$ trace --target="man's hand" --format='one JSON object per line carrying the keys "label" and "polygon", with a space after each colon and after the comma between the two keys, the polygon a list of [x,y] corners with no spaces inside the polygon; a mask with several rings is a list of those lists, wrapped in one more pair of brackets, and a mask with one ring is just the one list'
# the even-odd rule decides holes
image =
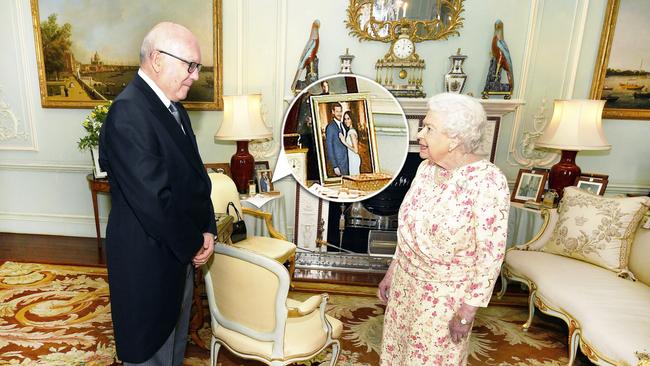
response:
{"label": "man's hand", "polygon": [[[452,342],[457,344],[461,342],[463,338],[467,337],[470,332],[472,328],[473,322],[476,312],[478,308],[474,306],[463,304],[456,313],[450,321],[448,325]],[[465,320],[466,324],[462,324],[461,318]]]}
{"label": "man's hand", "polygon": [[341,170],[337,167],[334,168],[334,173],[338,176],[342,175],[341,174],[340,171]]}
{"label": "man's hand", "polygon": [[193,263],[196,268],[204,264],[208,261],[214,250],[214,235],[211,233],[203,233],[204,241],[202,246],[197,253],[193,259]]}

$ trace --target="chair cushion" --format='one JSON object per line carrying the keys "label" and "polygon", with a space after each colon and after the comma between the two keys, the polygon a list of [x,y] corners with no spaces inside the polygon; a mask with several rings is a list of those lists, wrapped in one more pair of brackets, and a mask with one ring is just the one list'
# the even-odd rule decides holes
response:
{"label": "chair cushion", "polygon": [[650,302],[650,288],[642,283],[622,279],[612,272],[588,263],[553,254],[533,251],[511,250],[506,254],[505,263],[514,274],[529,279],[536,284],[539,296],[545,304],[553,309],[567,314],[579,323],[581,330],[581,338],[599,354],[620,364],[636,365],[638,361],[634,352],[647,352],[650,344],[650,312],[647,307]]}
{"label": "chair cushion", "polygon": [[249,250],[266,257],[274,259],[281,263],[285,262],[296,252],[296,245],[290,242],[274,238],[257,236],[250,236],[245,239],[232,245],[232,246]]}
{"label": "chair cushion", "polygon": [[[302,317],[287,319],[284,343],[284,347],[285,359],[314,355],[320,349],[325,345],[327,339],[320,320],[320,312],[317,310],[307,315]],[[271,359],[272,349],[272,342],[266,342],[254,340],[248,337],[220,326],[213,321],[213,329],[215,329],[215,336],[233,350],[241,353],[255,355],[267,359]],[[343,326],[341,321],[326,314],[326,317],[332,326],[332,339],[338,339],[341,335]]]}
{"label": "chair cushion", "polygon": [[629,272],[628,263],[630,246],[639,223],[648,207],[648,197],[605,197],[592,194],[574,187],[567,187],[558,209],[559,217],[551,238],[542,249],[543,251],[585,261],[619,273]]}

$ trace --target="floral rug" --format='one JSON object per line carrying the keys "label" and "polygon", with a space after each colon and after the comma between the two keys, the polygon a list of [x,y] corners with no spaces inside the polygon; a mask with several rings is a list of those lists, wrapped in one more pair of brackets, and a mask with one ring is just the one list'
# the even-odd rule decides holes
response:
{"label": "floral rug", "polygon": [[[107,274],[104,268],[5,262],[0,267],[0,365],[30,366],[35,365],[60,366],[67,365],[117,365],[111,324]],[[492,305],[478,313],[471,341],[470,365],[482,365],[525,366],[530,365],[549,366],[567,364],[566,327],[560,320],[537,314],[529,331],[523,333],[521,326],[527,317],[527,309],[522,307]],[[328,313],[344,322],[341,350],[338,365],[377,365],[380,346],[384,307],[372,297],[341,295],[331,295]],[[209,351],[190,342],[185,362],[188,366],[209,364]],[[260,363],[239,359],[222,348],[218,363],[223,366],[261,365]],[[328,350],[311,361],[299,363],[306,366],[317,365],[329,360],[330,354]],[[205,326],[198,332],[204,343],[210,344],[209,322],[206,318]],[[295,292],[290,297],[300,300],[307,298],[311,294]],[[581,356],[574,365],[578,366],[591,364]]]}

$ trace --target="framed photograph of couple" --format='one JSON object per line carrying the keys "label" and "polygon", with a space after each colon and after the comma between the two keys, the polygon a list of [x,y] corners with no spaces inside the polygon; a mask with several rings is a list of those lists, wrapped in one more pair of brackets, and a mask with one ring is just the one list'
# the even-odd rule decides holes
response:
{"label": "framed photograph of couple", "polygon": [[312,96],[311,100],[313,119],[313,133],[315,141],[320,181],[321,185],[332,185],[341,183],[341,175],[356,175],[364,173],[374,173],[379,171],[378,153],[373,115],[370,106],[368,93],[349,93],[332,95]]}
{"label": "framed photograph of couple", "polygon": [[[185,25],[196,37],[200,46],[202,67],[183,104],[189,110],[222,110],[222,0],[190,0],[183,2],[163,0],[149,11],[141,11],[147,3],[141,0],[116,0],[108,2],[101,0],[73,1],[45,0],[30,0],[31,4],[41,102],[43,108],[90,108],[114,99],[135,76],[139,68],[139,50],[146,33],[162,19]],[[175,62],[186,62],[174,54]]]}
{"label": "framed photograph of couple", "polygon": [[604,195],[606,187],[608,183],[608,175],[595,174],[591,173],[582,173],[576,180],[575,185],[576,187],[597,195]]}
{"label": "framed photograph of couple", "polygon": [[542,169],[520,169],[516,180],[513,192],[511,196],[511,201],[515,202],[524,203],[528,201],[540,202],[543,194],[546,181],[548,178],[548,170]]}
{"label": "framed photograph of couple", "polygon": [[274,191],[274,189],[272,181],[272,177],[273,171],[268,169],[260,169],[256,171],[256,178],[259,189],[259,193],[266,193]]}
{"label": "framed photograph of couple", "polygon": [[647,31],[648,15],[650,11],[650,1],[636,0],[608,0],[605,11],[605,20],[602,28],[599,51],[592,80],[590,98],[607,100],[603,111],[603,118],[617,119],[636,119],[645,120],[650,119],[650,81],[648,68],[650,64],[650,48],[641,46],[650,42],[650,35]]}

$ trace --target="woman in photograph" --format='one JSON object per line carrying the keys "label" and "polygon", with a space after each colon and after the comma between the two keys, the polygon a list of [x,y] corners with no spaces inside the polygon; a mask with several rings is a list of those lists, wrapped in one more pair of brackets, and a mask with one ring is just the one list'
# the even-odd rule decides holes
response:
{"label": "woman in photograph", "polygon": [[421,163],[399,210],[398,229],[398,243],[394,259],[379,286],[378,297],[387,304],[384,320],[381,365],[466,365],[470,332],[478,308],[487,306],[505,254],[509,202],[509,192],[506,178],[496,166],[475,153],[481,140],[486,120],[485,110],[476,99],[461,94],[443,93],[430,98],[422,130],[417,134],[421,156],[425,160]]}
{"label": "woman in photograph", "polygon": [[354,126],[350,111],[346,111],[343,116],[343,124],[345,128],[345,136],[343,133],[339,133],[339,137],[342,143],[347,147],[349,167],[349,175],[356,175],[360,174],[360,170],[361,160],[359,155],[358,134]]}

